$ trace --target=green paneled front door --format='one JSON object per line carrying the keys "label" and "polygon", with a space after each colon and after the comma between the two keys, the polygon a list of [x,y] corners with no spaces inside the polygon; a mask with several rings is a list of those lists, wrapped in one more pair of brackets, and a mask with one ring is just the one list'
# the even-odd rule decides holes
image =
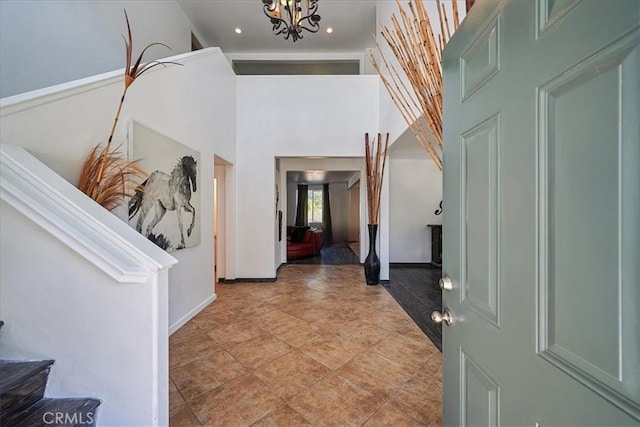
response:
{"label": "green paneled front door", "polygon": [[450,277],[454,289],[444,293],[443,306],[450,311],[453,323],[443,327],[444,373],[444,421],[446,425],[638,425],[640,418],[640,0],[515,0],[476,2],[444,52],[444,246],[443,275]]}

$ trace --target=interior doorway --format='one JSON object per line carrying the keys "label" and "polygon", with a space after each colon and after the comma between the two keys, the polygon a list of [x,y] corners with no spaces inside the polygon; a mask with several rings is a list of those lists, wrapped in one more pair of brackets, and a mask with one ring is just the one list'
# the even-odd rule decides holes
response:
{"label": "interior doorway", "polygon": [[229,272],[227,268],[229,261],[227,254],[227,249],[229,242],[229,237],[227,233],[229,218],[228,211],[232,202],[229,198],[230,174],[232,166],[230,163],[218,156],[214,156],[214,188],[213,229],[213,253],[214,275],[214,284],[223,281],[228,277]]}
{"label": "interior doorway", "polygon": [[214,244],[213,242],[214,250],[214,283],[218,283],[218,246],[217,241],[219,221],[218,212],[218,180],[214,176],[214,227],[213,225],[214,233]]}
{"label": "interior doorway", "polygon": [[360,201],[361,197],[359,183],[361,171],[353,168],[343,170],[311,168],[316,164],[309,162],[304,165],[310,169],[288,170],[284,174],[286,181],[286,214],[285,222],[287,233],[286,259],[288,264],[360,264],[359,244],[360,240]]}

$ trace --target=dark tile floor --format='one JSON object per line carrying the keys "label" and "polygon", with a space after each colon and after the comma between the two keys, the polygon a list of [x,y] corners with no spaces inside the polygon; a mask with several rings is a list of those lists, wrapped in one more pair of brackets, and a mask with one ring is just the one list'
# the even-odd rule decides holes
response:
{"label": "dark tile floor", "polygon": [[442,351],[442,326],[433,322],[430,317],[433,310],[442,310],[442,294],[438,284],[441,276],[441,268],[429,264],[419,265],[390,265],[390,282],[384,286],[440,351]]}
{"label": "dark tile floor", "polygon": [[313,257],[309,257],[296,259],[287,259],[287,264],[313,264],[336,265],[359,264],[359,259],[350,246],[346,243],[336,243],[328,247],[323,247],[320,252],[320,254]]}
{"label": "dark tile floor", "polygon": [[366,286],[362,267],[357,265],[286,265],[281,269],[277,283],[217,284],[218,299],[170,337],[170,426],[441,426],[442,391],[441,354],[383,286]]}

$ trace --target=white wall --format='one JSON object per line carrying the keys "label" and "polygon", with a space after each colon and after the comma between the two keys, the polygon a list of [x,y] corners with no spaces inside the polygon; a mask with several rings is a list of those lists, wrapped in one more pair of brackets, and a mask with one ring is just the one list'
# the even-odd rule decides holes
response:
{"label": "white wall", "polygon": [[426,224],[442,224],[442,217],[434,214],[442,198],[442,174],[432,160],[428,158],[426,150],[419,148],[424,151],[423,157],[407,158],[396,158],[392,155],[389,162],[390,190],[390,232],[390,263],[425,263],[431,261],[431,232]]}
{"label": "white wall", "polygon": [[[202,239],[201,245],[172,253],[180,262],[170,271],[169,306],[169,322],[173,331],[215,298],[213,279],[213,171],[214,155],[218,154],[231,162],[235,161],[235,77],[220,49],[208,49],[172,58],[184,65],[159,68],[143,76],[132,85],[127,96],[114,142],[126,142],[126,124],[133,118],[159,132],[200,152],[201,196],[200,212]],[[65,90],[52,89],[50,94],[33,98],[33,94],[3,99],[3,107],[0,111],[0,137],[4,140],[24,147],[70,182],[76,182],[84,158],[92,146],[107,138],[122,89],[121,71],[116,71],[112,77],[97,76],[93,84],[85,84]],[[233,248],[234,242],[226,242]]]}
{"label": "white wall", "polygon": [[0,8],[0,97],[5,97],[122,68],[125,64],[124,45],[121,35],[127,32],[123,9],[127,10],[132,30],[134,50],[133,55],[137,56],[149,43],[160,42],[167,44],[172,50],[160,46],[151,48],[145,56],[145,60],[151,60],[191,51],[191,32],[196,32],[177,1],[138,0],[84,1],[68,0],[1,0]]}
{"label": "white wall", "polygon": [[0,359],[17,360],[55,359],[46,391],[46,397],[93,397],[103,400],[98,412],[98,425],[164,425],[168,420],[168,386],[166,379],[168,368],[168,335],[158,336],[156,313],[159,307],[165,307],[159,320],[166,322],[167,271],[160,272],[164,280],[157,280],[158,275],[143,283],[119,283],[9,205],[2,201],[1,206],[1,240],[0,247],[1,273],[0,314],[6,324],[3,328]]}
{"label": "white wall", "polygon": [[[272,178],[274,174],[274,158],[281,157],[281,189],[286,187],[286,173],[282,165],[286,157],[322,156],[327,157],[362,157],[364,152],[364,132],[378,132],[378,78],[374,76],[238,76],[237,81],[237,199],[236,203],[238,224],[243,224],[237,227],[237,254],[242,254],[237,261],[237,276],[241,278],[275,278],[273,234],[272,215],[256,215],[255,206],[273,207],[274,189]],[[385,266],[386,249],[381,248],[381,258]],[[381,276],[384,280],[389,273],[383,268]],[[386,219],[382,217],[381,224],[384,228]]]}
{"label": "white wall", "polygon": [[1,333],[0,360],[54,359],[56,363],[47,387],[47,397],[97,396],[104,402],[100,410],[101,424],[166,425],[168,418],[168,317],[168,268],[177,261],[79,191],[20,147],[2,143],[0,158],[1,213],[0,218],[0,318],[7,322]]}

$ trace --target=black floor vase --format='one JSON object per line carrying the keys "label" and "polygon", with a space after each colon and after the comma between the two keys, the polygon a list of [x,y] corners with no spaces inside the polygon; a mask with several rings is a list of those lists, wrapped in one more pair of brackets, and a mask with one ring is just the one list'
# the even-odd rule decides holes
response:
{"label": "black floor vase", "polygon": [[369,242],[369,252],[364,263],[364,271],[367,285],[377,285],[380,280],[380,261],[376,251],[376,243],[378,227],[378,224],[368,224]]}

